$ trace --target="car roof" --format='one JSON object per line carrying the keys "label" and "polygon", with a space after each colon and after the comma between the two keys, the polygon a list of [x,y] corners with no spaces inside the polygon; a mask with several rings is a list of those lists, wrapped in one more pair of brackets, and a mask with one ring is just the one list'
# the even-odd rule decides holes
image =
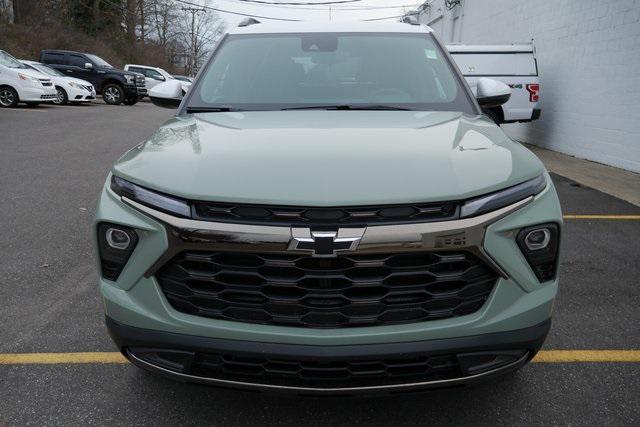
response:
{"label": "car roof", "polygon": [[155,69],[160,67],[158,67],[152,66],[139,64],[126,64],[125,67],[133,67],[148,68]]}
{"label": "car roof", "polygon": [[329,32],[352,33],[362,32],[371,33],[429,33],[433,31],[427,25],[416,25],[400,22],[346,21],[315,21],[279,22],[261,22],[238,26],[230,30],[228,34],[266,34],[289,33],[320,33]]}
{"label": "car roof", "polygon": [[449,44],[446,45],[447,49],[452,53],[470,53],[475,52],[480,53],[497,52],[495,53],[504,52],[514,53],[519,52],[534,52],[534,45],[531,43],[523,43],[519,44],[511,44],[479,45]]}

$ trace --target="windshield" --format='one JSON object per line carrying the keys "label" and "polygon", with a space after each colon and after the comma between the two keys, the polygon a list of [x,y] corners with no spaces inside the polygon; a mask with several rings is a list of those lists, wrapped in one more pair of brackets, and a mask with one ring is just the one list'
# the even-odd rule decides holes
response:
{"label": "windshield", "polygon": [[108,63],[101,58],[95,55],[91,54],[85,54],[96,66],[101,67],[109,68],[113,68],[113,66]]}
{"label": "windshield", "polygon": [[51,76],[61,77],[66,77],[64,74],[56,70],[45,65],[39,64],[30,64],[30,66],[38,71],[48,75]]}
{"label": "windshield", "polygon": [[28,68],[25,65],[20,62],[15,58],[9,54],[1,50],[0,51],[0,65],[2,65],[9,68],[22,69]]}
{"label": "windshield", "polygon": [[231,35],[227,37],[210,62],[189,98],[186,108],[194,111],[218,108],[223,109],[268,110],[304,108],[376,108],[457,111],[477,114],[475,108],[440,48],[430,34],[326,33],[307,33],[303,34],[277,34]]}

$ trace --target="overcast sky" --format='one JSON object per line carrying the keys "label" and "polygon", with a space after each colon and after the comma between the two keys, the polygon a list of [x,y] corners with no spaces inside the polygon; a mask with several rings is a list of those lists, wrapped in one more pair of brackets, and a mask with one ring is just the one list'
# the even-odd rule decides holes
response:
{"label": "overcast sky", "polygon": [[[425,0],[363,0],[350,3],[332,5],[331,7],[326,5],[304,6],[283,5],[279,6],[256,4],[235,0],[191,0],[191,1],[227,10],[255,15],[304,20],[328,21],[331,15],[331,20],[357,20],[398,16],[420,5]],[[237,25],[244,17],[225,13],[218,13],[228,24],[228,28]],[[298,2],[307,3],[320,3],[327,0],[264,0],[276,3]],[[391,18],[395,21],[399,18]]]}

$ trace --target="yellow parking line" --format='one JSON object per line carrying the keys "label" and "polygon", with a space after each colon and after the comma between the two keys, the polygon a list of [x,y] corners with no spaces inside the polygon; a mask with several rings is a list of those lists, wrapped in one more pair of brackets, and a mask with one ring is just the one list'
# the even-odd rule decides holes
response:
{"label": "yellow parking line", "polygon": [[563,215],[563,219],[574,219],[597,220],[640,220],[640,215],[609,215],[605,214],[583,215],[572,215]]}
{"label": "yellow parking line", "polygon": [[540,351],[533,360],[534,362],[551,363],[584,362],[640,362],[640,350],[548,350],[544,351]]}
{"label": "yellow parking line", "polygon": [[[73,353],[10,353],[0,354],[0,365],[54,364],[123,364],[129,362],[118,352],[77,352]],[[603,362],[640,362],[640,350],[543,350],[538,353],[532,362],[545,363]]]}
{"label": "yellow parking line", "polygon": [[77,352],[75,353],[18,353],[0,354],[0,365],[43,364],[102,364],[129,363],[119,352]]}

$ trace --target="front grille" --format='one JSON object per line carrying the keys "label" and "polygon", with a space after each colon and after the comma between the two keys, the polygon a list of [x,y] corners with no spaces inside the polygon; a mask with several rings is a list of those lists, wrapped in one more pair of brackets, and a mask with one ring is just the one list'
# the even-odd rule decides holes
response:
{"label": "front grille", "polygon": [[233,222],[255,224],[300,225],[347,225],[362,224],[367,225],[388,223],[410,223],[449,220],[456,218],[459,204],[455,202],[370,206],[344,207],[335,208],[282,206],[240,204],[194,201],[192,210],[194,219],[210,221]]}
{"label": "front grille", "polygon": [[342,356],[328,356],[319,349],[307,355],[281,354],[272,354],[266,351],[258,353],[221,351],[211,352],[195,352],[170,349],[138,348],[134,347],[126,349],[130,354],[154,366],[201,378],[290,387],[309,387],[315,389],[374,387],[431,382],[436,381],[461,379],[467,376],[493,370],[516,362],[526,354],[526,350],[481,351],[470,353],[427,353],[415,350],[408,352],[395,352],[391,354],[380,354],[372,349],[370,353]]}
{"label": "front grille", "polygon": [[136,76],[135,79],[135,85],[138,87],[145,87],[145,78],[141,76]]}
{"label": "front grille", "polygon": [[334,258],[315,258],[310,256],[287,253],[244,253],[189,251],[176,256],[158,271],[156,277],[164,294],[175,310],[194,315],[240,322],[319,328],[331,328],[398,324],[456,317],[472,313],[481,308],[490,294],[497,279],[496,273],[470,252],[418,252],[391,254],[361,254],[345,255]]}
{"label": "front grille", "polygon": [[40,96],[40,99],[45,100],[49,100],[56,99],[57,97],[57,95],[53,94],[45,94]]}
{"label": "front grille", "polygon": [[[355,359],[315,360],[304,360],[263,356],[228,354],[196,353],[189,365],[189,374],[200,377],[288,386],[323,388],[330,387],[361,387],[452,379],[463,377],[463,371],[455,355],[420,356],[380,358],[374,357]],[[170,357],[168,353],[160,353],[161,356]],[[154,357],[153,362],[158,363],[158,358]]]}

